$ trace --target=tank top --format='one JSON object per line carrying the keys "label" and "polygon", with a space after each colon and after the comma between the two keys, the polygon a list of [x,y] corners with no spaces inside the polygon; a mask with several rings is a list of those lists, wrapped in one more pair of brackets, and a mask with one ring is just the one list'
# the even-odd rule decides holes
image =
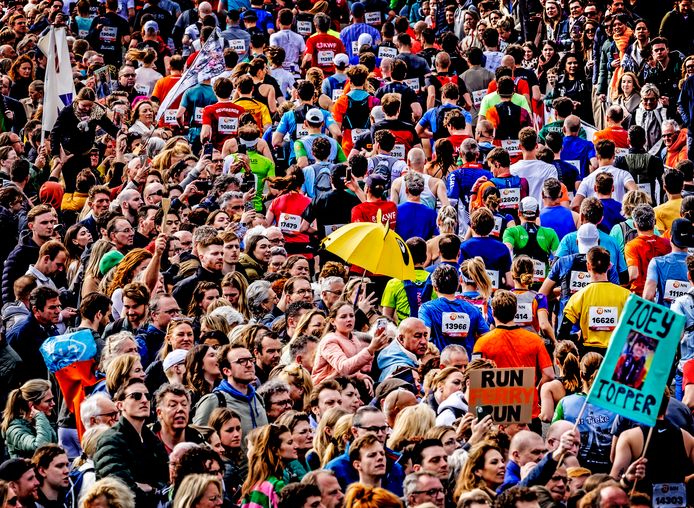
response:
{"label": "tank top", "polygon": [[[436,205],[437,201],[436,196],[432,192],[429,185],[431,177],[431,175],[421,173],[424,179],[424,189],[420,196],[421,203],[432,209],[436,209]],[[401,204],[407,201],[407,198],[404,179],[403,180],[400,187],[399,194],[399,198]]]}
{"label": "tank top", "polygon": [[538,307],[536,301],[537,291],[518,289],[514,289],[512,290],[516,297],[517,301],[517,306],[515,318],[514,320],[517,325],[533,333],[539,333],[539,322],[537,318],[537,313]]}
{"label": "tank top", "polygon": [[[666,420],[657,420],[652,436],[645,455],[648,460],[648,465],[646,469],[646,476],[643,482],[648,484],[648,489],[643,491],[650,494],[652,485],[663,483],[683,483],[686,475],[691,472],[692,466],[687,456],[681,430]],[[644,445],[647,438],[648,428],[641,427]]]}
{"label": "tank top", "polygon": [[567,208],[560,205],[559,206],[546,208],[542,212],[540,216],[541,225],[552,229],[556,232],[558,237],[561,239],[569,233],[576,231],[576,227],[574,221],[572,212]]}
{"label": "tank top", "polygon": [[253,98],[265,105],[269,107],[268,101],[267,97],[263,96],[260,92],[259,87],[266,83],[254,83],[253,94]]}

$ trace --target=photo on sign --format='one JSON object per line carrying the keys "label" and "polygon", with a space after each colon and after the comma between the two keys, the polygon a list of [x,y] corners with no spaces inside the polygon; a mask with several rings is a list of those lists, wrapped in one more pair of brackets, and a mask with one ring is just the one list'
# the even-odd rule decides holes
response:
{"label": "photo on sign", "polygon": [[626,343],[617,362],[613,373],[612,380],[616,382],[638,390],[642,388],[652,362],[657,345],[657,340],[647,337],[636,331],[632,330],[627,337]]}

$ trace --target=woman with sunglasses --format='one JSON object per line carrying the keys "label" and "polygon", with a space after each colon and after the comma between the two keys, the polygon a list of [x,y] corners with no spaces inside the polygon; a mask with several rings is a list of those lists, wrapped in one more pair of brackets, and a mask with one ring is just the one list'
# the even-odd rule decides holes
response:
{"label": "woman with sunglasses", "polygon": [[21,505],[16,491],[10,482],[7,482],[3,480],[0,480],[0,507],[5,508],[13,508]]}
{"label": "woman with sunglasses", "polygon": [[50,443],[57,443],[57,436],[48,419],[55,405],[50,383],[45,380],[35,379],[26,382],[20,388],[12,390],[9,394],[3,415],[2,423],[0,427],[10,458],[22,457],[31,458],[34,453],[40,446]]}

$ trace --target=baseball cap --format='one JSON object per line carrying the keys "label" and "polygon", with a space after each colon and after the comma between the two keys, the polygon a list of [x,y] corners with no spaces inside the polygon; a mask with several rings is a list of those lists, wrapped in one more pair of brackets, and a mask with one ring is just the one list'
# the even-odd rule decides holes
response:
{"label": "baseball cap", "polygon": [[185,362],[186,356],[189,351],[182,349],[175,349],[168,354],[163,361],[163,367],[164,371],[168,370],[171,367]]}
{"label": "baseball cap", "polygon": [[519,206],[519,211],[523,216],[527,218],[532,219],[536,218],[539,212],[539,202],[533,197],[529,196],[522,199]]}
{"label": "baseball cap", "polygon": [[596,226],[593,224],[587,223],[589,224],[584,224],[579,228],[577,234],[578,248],[579,254],[585,254],[593,247],[598,246],[599,238],[599,232]]}
{"label": "baseball cap", "polygon": [[311,108],[306,114],[305,118],[308,123],[313,124],[319,124],[323,122],[324,118],[322,112],[317,108]]}
{"label": "baseball cap", "polygon": [[358,38],[358,45],[359,49],[362,45],[367,45],[371,46],[373,43],[373,39],[371,35],[367,33],[362,33]]}
{"label": "baseball cap", "polygon": [[671,240],[673,244],[679,248],[687,248],[694,247],[694,226],[690,220],[684,218],[680,218],[673,221],[671,228]]}
{"label": "baseball cap", "polygon": [[375,121],[375,123],[377,123],[385,119],[385,114],[383,111],[382,106],[378,105],[380,106],[374,106],[371,111],[371,115]]}
{"label": "baseball cap", "polygon": [[157,22],[152,20],[145,22],[143,29],[144,28],[145,33],[146,32],[157,32],[159,31],[159,27]]}
{"label": "baseball cap", "polygon": [[339,53],[334,56],[333,60],[333,64],[338,67],[340,68],[344,68],[348,66],[349,64],[349,58],[346,54],[342,53]]}
{"label": "baseball cap", "polygon": [[354,17],[361,17],[364,15],[365,11],[365,7],[363,3],[360,2],[356,2],[352,4],[351,11]]}

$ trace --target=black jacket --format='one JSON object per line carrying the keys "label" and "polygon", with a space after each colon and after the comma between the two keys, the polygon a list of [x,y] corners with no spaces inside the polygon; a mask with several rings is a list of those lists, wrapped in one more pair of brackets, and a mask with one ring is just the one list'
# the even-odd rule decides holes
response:
{"label": "black jacket", "polygon": [[12,347],[8,344],[6,340],[0,340],[0,404],[4,407],[10,392],[21,385],[21,378],[20,374],[22,370],[23,362],[21,358]]}
{"label": "black jacket", "polygon": [[2,280],[2,298],[3,302],[10,302],[15,301],[15,297],[13,289],[14,282],[20,277],[24,275],[31,264],[37,262],[39,251],[39,247],[29,234],[11,251],[4,265]]}
{"label": "black jacket", "polygon": [[205,269],[201,266],[197,270],[195,274],[177,283],[173,291],[173,295],[183,312],[186,313],[190,304],[194,290],[199,282],[208,281],[220,284],[222,279],[222,272],[212,272]]}
{"label": "black jacket", "polygon": [[44,327],[37,321],[32,313],[27,319],[10,330],[7,334],[7,342],[15,351],[23,361],[24,367],[19,374],[20,381],[24,382],[30,379],[48,379],[48,371],[43,358],[39,350],[40,347],[47,338],[58,333],[54,327]]}

